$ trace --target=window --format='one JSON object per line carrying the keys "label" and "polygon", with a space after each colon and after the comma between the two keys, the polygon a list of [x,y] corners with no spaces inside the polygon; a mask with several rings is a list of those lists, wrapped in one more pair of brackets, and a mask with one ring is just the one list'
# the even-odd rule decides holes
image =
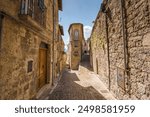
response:
{"label": "window", "polygon": [[34,14],[34,0],[29,0],[28,3],[28,16],[29,14],[32,18]]}
{"label": "window", "polygon": [[44,4],[44,0],[38,0],[38,5],[40,9],[44,12],[45,8],[46,8]]}
{"label": "window", "polygon": [[26,0],[22,0],[21,5],[21,14],[26,14]]}
{"label": "window", "polygon": [[44,0],[21,0],[21,4],[20,13],[22,15],[28,15],[32,17],[32,19],[33,19],[38,23],[41,25],[45,26],[45,23],[46,19],[45,21],[46,13],[46,7],[44,3]]}
{"label": "window", "polygon": [[74,43],[74,47],[78,47],[78,40],[75,40]]}
{"label": "window", "polygon": [[79,31],[77,30],[75,30],[75,40],[78,40],[79,38]]}
{"label": "window", "polygon": [[28,73],[32,72],[33,66],[33,61],[31,60],[32,61],[28,61],[28,66],[27,73]]}

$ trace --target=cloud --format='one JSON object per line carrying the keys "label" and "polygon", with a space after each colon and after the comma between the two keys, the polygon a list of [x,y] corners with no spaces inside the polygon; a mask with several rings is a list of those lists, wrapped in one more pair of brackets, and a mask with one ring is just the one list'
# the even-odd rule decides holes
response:
{"label": "cloud", "polygon": [[85,39],[88,39],[89,38],[91,34],[92,28],[91,26],[84,26],[84,35]]}

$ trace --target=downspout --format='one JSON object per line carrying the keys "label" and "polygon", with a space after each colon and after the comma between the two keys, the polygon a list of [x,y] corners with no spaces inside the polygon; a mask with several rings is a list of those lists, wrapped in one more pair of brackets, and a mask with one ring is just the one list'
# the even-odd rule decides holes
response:
{"label": "downspout", "polygon": [[126,59],[127,55],[126,57],[127,53],[126,47],[127,45],[126,42],[127,44],[126,39],[127,38],[125,28],[125,24],[124,19],[125,21],[124,17],[125,19],[124,14],[124,7],[123,9],[124,2],[125,1],[121,0],[121,16],[122,30],[123,41],[124,47],[124,62],[125,72],[127,69],[127,57]]}
{"label": "downspout", "polygon": [[0,54],[1,52],[2,46],[2,42],[3,38],[2,40],[3,27],[3,20],[4,16],[3,13],[0,12]]}
{"label": "downspout", "polygon": [[108,30],[108,24],[107,11],[105,14],[105,20],[106,32],[106,36],[107,46],[107,50],[108,64],[108,72],[109,86],[109,90],[111,90],[111,85],[110,72],[110,58],[109,53],[110,55],[109,48],[109,43]]}
{"label": "downspout", "polygon": [[52,57],[53,61],[52,66],[52,85],[54,85],[54,71],[55,73],[54,68],[54,48],[55,34],[55,0],[53,0],[53,35],[52,48]]}
{"label": "downspout", "polygon": [[107,6],[107,2],[109,1],[106,1],[102,3],[101,6],[101,12],[104,13],[105,17],[105,26],[106,36],[107,50],[107,54],[108,60],[107,58],[108,62],[108,77],[109,87],[108,87],[110,91],[111,89],[111,84],[110,71],[110,58],[109,53],[110,55],[109,46],[109,39],[108,26],[108,20],[107,15],[108,11],[106,7]]}
{"label": "downspout", "polygon": [[125,7],[125,1],[124,0],[120,0],[121,4],[121,16],[122,30],[123,41],[124,51],[124,68],[125,66],[124,70],[125,68],[125,72],[127,75],[127,83],[128,87],[129,97],[131,97],[131,93],[130,95],[131,91],[130,93],[131,89],[131,86],[129,78],[130,77],[129,68],[129,64],[128,66],[129,60],[128,53],[128,49],[127,45],[128,47],[127,41],[127,37],[126,22],[126,15],[124,5]]}

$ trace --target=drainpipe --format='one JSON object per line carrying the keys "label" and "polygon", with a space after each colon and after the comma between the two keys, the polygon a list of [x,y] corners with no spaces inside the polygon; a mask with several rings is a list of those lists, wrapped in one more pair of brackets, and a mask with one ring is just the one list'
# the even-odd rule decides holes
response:
{"label": "drainpipe", "polygon": [[110,55],[109,48],[109,43],[108,30],[108,24],[107,11],[105,14],[105,20],[106,32],[106,36],[107,46],[107,50],[108,64],[108,72],[109,86],[109,90],[111,90],[111,85],[110,72],[110,58],[109,53]]}
{"label": "drainpipe", "polygon": [[53,35],[52,48],[52,57],[53,61],[52,66],[52,85],[54,85],[54,71],[55,73],[54,68],[54,64],[55,66],[54,59],[54,49],[55,45],[54,47],[55,35],[55,0],[53,0]]}
{"label": "drainpipe", "polygon": [[125,66],[124,70],[125,68],[125,72],[127,75],[127,83],[128,87],[129,97],[131,97],[131,93],[130,95],[131,91],[130,93],[131,89],[131,86],[129,78],[130,78],[129,67],[128,63],[129,63],[128,51],[128,47],[126,46],[128,46],[127,41],[127,37],[126,22],[126,14],[124,6],[125,6],[125,1],[124,0],[120,0],[121,4],[121,16],[122,30],[123,42],[124,46],[123,44],[124,48],[124,68]]}
{"label": "drainpipe", "polygon": [[104,13],[105,17],[105,25],[106,29],[105,27],[106,35],[107,49],[108,65],[108,74],[109,86],[109,90],[111,90],[111,85],[110,72],[110,58],[109,53],[110,55],[109,46],[109,38],[108,34],[109,36],[108,31],[108,20],[107,15],[108,11],[106,7],[107,5],[108,0],[107,2],[107,0],[105,1],[101,4],[101,12]]}
{"label": "drainpipe", "polygon": [[121,16],[122,30],[123,41],[124,47],[124,62],[125,72],[127,69],[127,57],[126,59],[127,55],[126,57],[127,53],[127,48],[126,50],[127,43],[126,45],[127,41],[126,40],[127,38],[125,26],[125,24],[124,19],[125,21],[124,12],[124,6],[123,8],[124,4],[124,2],[125,1],[121,0]]}
{"label": "drainpipe", "polygon": [[4,16],[2,12],[0,12],[0,51],[2,47],[2,39],[3,27],[3,20]]}

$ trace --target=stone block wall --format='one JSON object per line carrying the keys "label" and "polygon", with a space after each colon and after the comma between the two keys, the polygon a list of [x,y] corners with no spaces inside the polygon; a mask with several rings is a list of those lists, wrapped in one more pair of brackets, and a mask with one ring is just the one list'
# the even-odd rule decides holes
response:
{"label": "stone block wall", "polygon": [[[79,23],[74,23],[72,24],[71,24],[68,31],[69,31],[70,39],[68,54],[69,60],[70,68],[74,70],[78,70],[80,62],[82,58],[82,56],[83,46],[82,48],[84,40],[83,31],[83,24]],[[79,39],[75,40],[75,30],[78,30],[79,33],[78,38]]]}
{"label": "stone block wall", "polygon": [[[39,78],[39,50],[41,42],[42,42],[46,43],[48,47],[47,54],[47,83],[52,84],[52,66],[51,62],[52,58],[52,47],[53,31],[52,4],[53,4],[52,0],[45,0],[45,4],[47,8],[46,26],[44,29],[43,27],[39,29],[33,26],[28,24],[25,20],[20,19],[19,15],[20,9],[20,1],[22,0],[1,0],[0,3],[0,11],[2,11],[4,16],[2,30],[3,28],[1,45],[0,52],[0,90],[1,96],[0,94],[0,99],[31,99],[35,97],[38,91],[37,86],[37,81]],[[28,64],[29,60],[33,62],[32,67],[32,71],[28,73]]]}
{"label": "stone block wall", "polygon": [[[2,68],[1,71],[1,91],[2,96],[1,94],[1,99],[27,99],[31,98],[35,95],[36,91],[36,81],[38,77],[38,54],[39,48],[40,38],[33,33],[28,30],[27,29],[16,22],[11,20],[8,18],[4,18],[3,27],[4,31],[3,32],[3,39],[1,55],[1,64],[0,64]],[[31,73],[27,73],[27,66],[29,60],[33,61],[33,70]]]}
{"label": "stone block wall", "polygon": [[[118,99],[150,99],[149,92],[150,80],[150,57],[149,59],[150,53],[150,1],[146,0],[122,0],[124,4],[121,4],[121,0],[105,0],[103,1],[106,11],[100,10],[96,19],[92,33],[91,38],[91,51],[93,62],[93,66],[95,73],[98,73],[100,77],[107,85],[113,93]],[[121,69],[122,74],[126,69],[125,75],[122,76],[123,79],[125,79],[125,91],[120,87],[117,79],[118,74],[120,74],[117,69]],[[127,66],[127,70],[125,67],[125,62]],[[123,8],[120,6],[123,5]],[[125,43],[126,40],[126,45]],[[110,79],[109,77],[110,74]]]}

